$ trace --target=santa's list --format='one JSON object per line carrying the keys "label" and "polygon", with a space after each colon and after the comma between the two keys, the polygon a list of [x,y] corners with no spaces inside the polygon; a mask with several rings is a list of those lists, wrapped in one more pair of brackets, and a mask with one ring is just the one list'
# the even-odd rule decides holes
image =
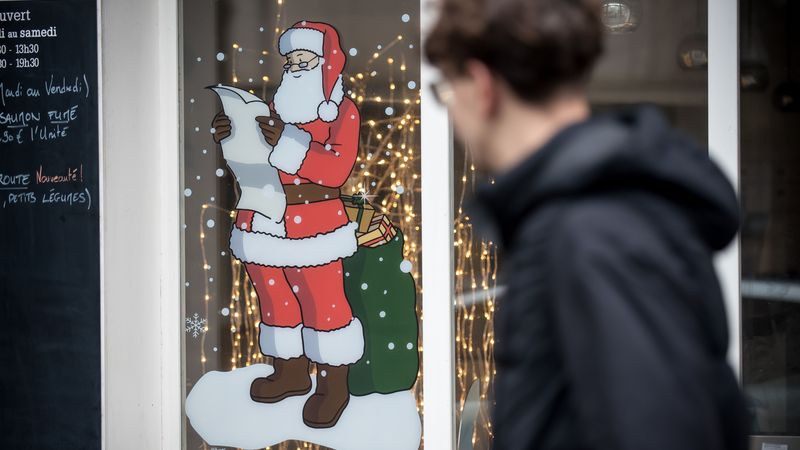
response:
{"label": "santa's list", "polygon": [[80,8],[71,9],[63,14],[54,14],[55,2],[21,1],[17,2],[0,2],[0,210],[7,211],[22,208],[52,208],[56,206],[90,210],[96,202],[96,190],[91,185],[95,181],[97,144],[96,47],[96,37],[80,29]]}

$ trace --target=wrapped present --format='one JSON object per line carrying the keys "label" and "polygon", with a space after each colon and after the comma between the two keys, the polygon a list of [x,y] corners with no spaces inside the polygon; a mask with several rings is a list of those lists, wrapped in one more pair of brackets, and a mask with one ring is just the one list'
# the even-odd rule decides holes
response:
{"label": "wrapped present", "polygon": [[366,247],[374,248],[389,242],[396,234],[396,230],[386,215],[378,214],[373,219],[368,231],[365,233],[360,233],[357,235],[358,245]]}
{"label": "wrapped present", "polygon": [[342,196],[341,198],[345,206],[346,213],[351,222],[358,222],[358,233],[368,233],[376,212],[375,208],[362,196]]}

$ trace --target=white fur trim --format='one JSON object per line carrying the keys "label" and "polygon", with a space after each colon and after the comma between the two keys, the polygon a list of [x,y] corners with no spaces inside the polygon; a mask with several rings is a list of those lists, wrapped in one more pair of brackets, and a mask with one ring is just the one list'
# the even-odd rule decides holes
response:
{"label": "white fur trim", "polygon": [[354,364],[363,357],[364,349],[364,337],[362,323],[354,317],[350,324],[342,328],[330,331],[320,331],[305,327],[302,331],[305,353],[309,359],[317,363],[337,366]]}
{"label": "white fur trim", "polygon": [[284,56],[289,53],[296,50],[305,50],[310,51],[322,57],[323,53],[323,46],[324,36],[322,32],[311,28],[288,28],[281,36],[279,42],[279,52]]}
{"label": "white fur trim", "polygon": [[341,74],[337,77],[337,81],[331,91],[330,96],[330,101],[331,101],[337,104],[341,104],[344,97],[344,92],[342,76]]}
{"label": "white fur trim", "polygon": [[292,328],[288,327],[283,327],[271,326],[261,323],[259,341],[261,353],[268,356],[284,359],[289,359],[298,357],[304,355],[304,350],[302,332],[302,324]]}
{"label": "white fur trim", "polygon": [[305,238],[294,239],[256,232],[250,232],[236,228],[233,229],[230,240],[231,253],[241,262],[273,267],[307,267],[323,265],[353,255],[357,249],[356,231],[358,227],[357,222],[350,222],[330,232]]}
{"label": "white fur trim", "polygon": [[311,134],[292,124],[286,123],[281,136],[269,157],[270,164],[278,169],[290,174],[296,174],[306,157],[310,144],[312,138]]}
{"label": "white fur trim", "polygon": [[252,222],[251,229],[250,231],[268,234],[280,237],[286,237],[285,221],[276,222],[257,212],[255,212]]}

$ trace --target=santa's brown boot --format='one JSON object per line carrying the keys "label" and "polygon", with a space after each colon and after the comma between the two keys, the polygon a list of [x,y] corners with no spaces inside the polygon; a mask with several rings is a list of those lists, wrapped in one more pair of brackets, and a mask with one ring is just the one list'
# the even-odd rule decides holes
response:
{"label": "santa's brown boot", "polygon": [[252,400],[263,403],[275,403],[292,396],[306,395],[311,389],[311,381],[309,375],[309,360],[304,356],[291,359],[285,359],[273,358],[274,373],[269,376],[255,379],[251,384],[250,395]]}
{"label": "santa's brown boot", "polygon": [[309,428],[330,428],[336,425],[349,402],[350,395],[348,385],[348,378],[349,366],[331,366],[323,364],[317,364],[317,385],[315,393],[307,400],[303,409],[303,421]]}

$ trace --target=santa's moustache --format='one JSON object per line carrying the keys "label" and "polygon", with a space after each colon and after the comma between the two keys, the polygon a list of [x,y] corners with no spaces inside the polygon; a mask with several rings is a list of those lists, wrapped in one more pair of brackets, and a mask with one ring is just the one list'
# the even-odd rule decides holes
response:
{"label": "santa's moustache", "polygon": [[296,124],[307,123],[318,119],[318,106],[324,99],[322,84],[322,65],[318,64],[314,69],[297,71],[298,72],[284,71],[281,82],[273,98],[274,108],[284,122]]}

